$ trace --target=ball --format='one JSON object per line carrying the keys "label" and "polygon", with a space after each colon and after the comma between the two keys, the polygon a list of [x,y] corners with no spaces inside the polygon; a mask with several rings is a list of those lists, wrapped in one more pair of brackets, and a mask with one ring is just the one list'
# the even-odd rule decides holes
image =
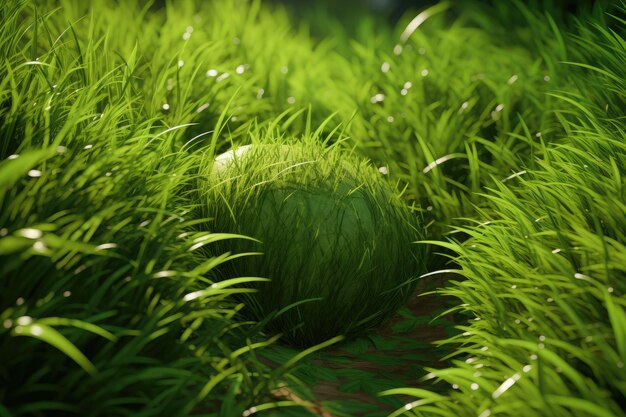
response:
{"label": "ball", "polygon": [[337,146],[326,147],[319,144],[301,143],[292,145],[272,144],[259,144],[237,148],[218,156],[208,168],[208,181],[203,181],[201,188],[206,218],[210,218],[210,231],[245,235],[257,240],[233,239],[222,241],[211,248],[215,255],[225,252],[238,253],[258,253],[235,258],[217,267],[218,279],[241,277],[266,277],[272,281],[255,286],[258,291],[251,295],[246,295],[244,312],[256,320],[267,320],[266,331],[283,335],[281,340],[297,346],[309,346],[339,335],[356,336],[383,323],[413,292],[416,280],[424,270],[425,256],[423,245],[414,243],[422,238],[417,217],[401,199],[397,191],[377,169],[365,161],[358,160]]}

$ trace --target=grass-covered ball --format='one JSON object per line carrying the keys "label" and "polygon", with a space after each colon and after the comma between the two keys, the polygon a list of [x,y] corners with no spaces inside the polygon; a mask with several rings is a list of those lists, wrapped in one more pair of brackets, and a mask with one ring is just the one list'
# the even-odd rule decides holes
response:
{"label": "grass-covered ball", "polygon": [[267,326],[269,332],[283,333],[283,339],[295,345],[303,346],[317,343],[340,334],[353,336],[378,325],[390,316],[414,289],[414,282],[423,270],[424,256],[421,245],[413,243],[421,238],[416,217],[400,198],[396,190],[377,169],[367,162],[356,160],[337,146],[326,147],[311,143],[301,143],[293,145],[259,144],[237,148],[217,157],[206,171],[208,179],[201,188],[207,217],[211,219],[210,231],[241,234],[255,238],[258,242],[242,239],[222,241],[211,249],[217,254],[227,251],[232,253],[259,252],[263,254],[238,257],[218,267],[221,279],[237,277],[268,277],[271,282],[258,284],[258,291],[246,300],[246,310],[258,321],[273,315]]}

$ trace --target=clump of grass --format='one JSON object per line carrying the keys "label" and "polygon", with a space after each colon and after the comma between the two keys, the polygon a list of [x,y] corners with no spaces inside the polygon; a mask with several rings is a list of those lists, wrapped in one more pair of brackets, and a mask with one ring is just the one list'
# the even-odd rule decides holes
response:
{"label": "clump of grass", "polygon": [[446,385],[439,394],[423,390],[393,390],[387,393],[405,393],[418,398],[396,414],[458,416],[472,415],[557,416],[623,416],[626,397],[626,316],[625,287],[626,220],[624,179],[626,155],[623,114],[618,111],[626,105],[624,32],[580,23],[578,33],[565,41],[574,59],[581,59],[571,70],[585,94],[571,91],[556,94],[564,104],[564,111],[556,113],[566,137],[557,145],[542,144],[544,150],[534,165],[506,183],[498,182],[484,197],[487,205],[476,224],[457,229],[470,237],[466,242],[439,244],[459,254],[454,258],[466,280],[453,283],[441,293],[459,298],[458,310],[472,319],[467,325],[459,327],[463,333],[446,341],[458,345],[453,368],[432,371],[427,377]]}
{"label": "clump of grass", "polygon": [[[150,18],[133,3],[121,3],[111,12],[104,1],[83,16],[83,6],[66,2],[61,9],[39,8],[27,1],[6,1],[0,7],[0,41],[1,47],[0,80],[0,273],[0,414],[9,416],[62,414],[69,415],[186,415],[190,413],[218,413],[225,416],[237,415],[268,397],[286,369],[272,370],[255,358],[254,351],[273,342],[259,336],[258,327],[237,317],[242,306],[232,298],[249,279],[214,283],[209,273],[218,260],[206,258],[199,248],[223,237],[197,227],[207,220],[192,217],[196,203],[185,194],[194,186],[199,158],[182,146],[187,140],[186,124],[172,125],[179,118],[154,108],[142,93],[157,74],[142,51],[147,38],[158,32],[159,18]],[[112,19],[130,30],[108,30]],[[181,109],[193,108],[193,100],[181,98]],[[136,36],[137,44],[128,46],[128,36]]]}
{"label": "clump of grass", "polygon": [[245,148],[239,148],[208,162],[206,170],[202,171],[200,200],[206,203],[205,216],[212,219],[209,228],[217,232],[233,232],[261,240],[255,244],[247,240],[229,241],[225,246],[216,246],[218,252],[230,250],[236,253],[262,252],[262,256],[238,258],[219,268],[226,278],[241,276],[259,276],[271,278],[272,283],[259,285],[259,294],[246,299],[247,309],[257,321],[275,315],[266,327],[269,331],[283,333],[283,340],[299,346],[318,343],[337,335],[355,336],[378,325],[390,316],[414,290],[416,279],[424,270],[425,254],[422,246],[414,244],[422,235],[415,217],[390,184],[375,167],[341,151],[339,146],[322,146],[316,134],[292,144],[271,143],[271,137],[265,136],[262,141]]}

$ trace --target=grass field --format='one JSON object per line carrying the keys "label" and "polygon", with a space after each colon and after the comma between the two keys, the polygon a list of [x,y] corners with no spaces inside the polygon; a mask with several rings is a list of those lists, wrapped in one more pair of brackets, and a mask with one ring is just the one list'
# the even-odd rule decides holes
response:
{"label": "grass field", "polygon": [[[5,0],[0,11],[0,416],[343,416],[573,416],[626,417],[626,3],[508,2],[448,1],[409,10],[396,22],[357,3],[317,2],[294,9],[281,3],[248,0],[159,2],[99,0]],[[296,347],[278,332],[273,317],[250,317],[251,301],[269,277],[223,277],[221,268],[239,257],[237,230],[220,230],[207,213],[206,167],[220,153],[245,144],[294,144],[308,141],[343,152],[381,175],[419,222],[421,264],[398,269],[427,271],[415,278],[416,291],[389,321],[358,336],[326,335],[326,341],[310,347]],[[390,303],[370,293],[367,302],[384,312]],[[337,318],[330,309],[316,313],[321,320]],[[298,260],[271,259],[276,268]],[[341,264],[342,277],[351,270]]]}

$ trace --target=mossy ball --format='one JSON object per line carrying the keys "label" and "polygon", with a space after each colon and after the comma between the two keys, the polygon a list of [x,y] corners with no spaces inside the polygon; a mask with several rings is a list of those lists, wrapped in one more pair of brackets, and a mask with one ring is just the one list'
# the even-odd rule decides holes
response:
{"label": "mossy ball", "polygon": [[240,277],[265,277],[272,280],[254,287],[259,290],[245,299],[245,311],[257,320],[269,319],[265,330],[274,333],[283,333],[282,340],[297,346],[308,346],[341,334],[349,337],[358,335],[384,322],[412,293],[416,279],[423,272],[425,260],[424,246],[415,243],[421,236],[417,218],[401,199],[396,190],[378,170],[369,163],[357,160],[337,146],[325,147],[321,145],[300,143],[292,145],[272,144],[245,146],[218,156],[207,171],[208,179],[201,188],[206,217],[210,219],[210,231],[242,234],[259,240],[232,239],[219,242],[211,248],[214,254],[256,252],[263,254],[238,257],[217,267],[221,279]]}

